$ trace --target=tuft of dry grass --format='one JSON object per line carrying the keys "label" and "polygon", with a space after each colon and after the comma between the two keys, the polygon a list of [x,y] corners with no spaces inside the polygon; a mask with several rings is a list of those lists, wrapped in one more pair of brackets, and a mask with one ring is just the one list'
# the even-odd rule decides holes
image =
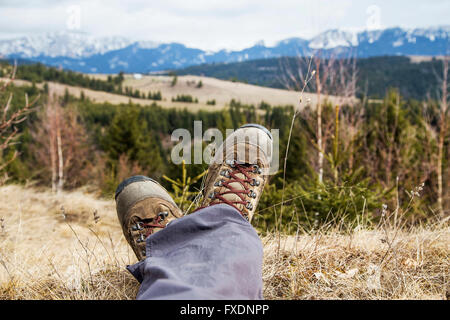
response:
{"label": "tuft of dry grass", "polygon": [[[135,299],[139,284],[123,267],[137,261],[124,238],[117,219],[113,200],[99,200],[92,195],[81,191],[67,192],[56,195],[48,191],[13,185],[0,187],[0,255],[0,299]],[[449,299],[450,228],[447,222],[432,226],[398,231],[392,244],[386,242],[386,230],[372,230],[357,228],[351,233],[344,234],[330,230],[321,230],[308,234],[281,237],[281,248],[276,235],[269,235],[262,238],[265,253],[263,273],[265,299]]]}
{"label": "tuft of dry grass", "polygon": [[429,228],[418,228],[407,231],[399,231],[391,247],[386,243],[384,231],[377,230],[357,229],[350,234],[341,234],[336,231],[321,232],[297,237],[283,237],[281,250],[277,250],[278,244],[274,236],[264,239],[266,253],[264,266],[265,298],[270,299],[449,299],[450,241],[450,230],[448,226],[437,225]]}
{"label": "tuft of dry grass", "polygon": [[134,299],[137,293],[138,283],[124,268],[127,264],[136,263],[136,258],[124,239],[116,214],[114,200],[100,200],[91,195],[79,191],[57,195],[50,192],[13,185],[0,187],[0,196],[3,200],[0,204],[0,216],[3,220],[4,227],[0,234],[0,299]]}

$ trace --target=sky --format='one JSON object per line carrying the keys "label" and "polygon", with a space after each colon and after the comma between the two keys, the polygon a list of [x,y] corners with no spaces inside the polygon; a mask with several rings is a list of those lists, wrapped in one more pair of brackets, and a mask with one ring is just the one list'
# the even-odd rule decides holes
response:
{"label": "sky", "polygon": [[137,40],[148,40],[160,42],[179,42],[189,46],[206,50],[231,49],[242,49],[262,40],[268,45],[272,45],[281,40],[292,37],[310,38],[325,30],[337,28],[351,30],[376,29],[397,26],[411,28],[444,25],[450,25],[450,0],[353,0],[219,0],[111,0],[107,1],[91,0],[82,1],[64,0],[0,0],[0,38],[11,38],[39,33],[61,31],[81,32],[98,36],[122,36]]}

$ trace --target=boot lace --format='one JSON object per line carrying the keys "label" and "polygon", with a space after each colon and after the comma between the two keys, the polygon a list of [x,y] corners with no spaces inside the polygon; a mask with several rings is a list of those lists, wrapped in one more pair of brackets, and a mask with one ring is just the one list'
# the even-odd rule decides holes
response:
{"label": "boot lace", "polygon": [[[219,192],[213,191],[208,197],[213,200],[209,205],[224,203],[234,207],[246,218],[248,219],[248,215],[238,208],[238,205],[242,205],[249,210],[253,210],[253,205],[247,199],[247,197],[256,198],[257,194],[250,188],[253,186],[259,186],[260,182],[251,176],[254,174],[261,174],[262,170],[258,165],[252,165],[239,163],[234,160],[227,160],[226,163],[231,169],[226,169],[221,171],[219,174],[225,178],[217,181],[214,186],[217,187],[224,187],[226,191]],[[239,199],[233,200],[228,199],[224,196],[231,194],[237,195]],[[232,186],[233,183],[239,183],[243,189],[239,189]],[[238,177],[240,173],[244,178]],[[196,209],[198,210],[203,207]]]}
{"label": "boot lace", "polygon": [[148,236],[149,236],[153,233],[155,228],[165,228],[166,226],[167,225],[161,223],[166,219],[167,215],[168,217],[168,212],[164,211],[159,213],[156,218],[148,222],[138,221],[133,225],[132,226],[132,231],[141,231],[145,230],[145,233],[139,233],[139,236],[136,241],[137,243],[144,242]]}

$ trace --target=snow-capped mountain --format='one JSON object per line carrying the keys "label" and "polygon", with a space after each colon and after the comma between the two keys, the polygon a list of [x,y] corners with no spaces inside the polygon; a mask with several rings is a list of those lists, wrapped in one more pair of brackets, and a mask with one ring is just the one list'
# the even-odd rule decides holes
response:
{"label": "snow-capped mountain", "polygon": [[204,63],[226,63],[285,56],[309,55],[318,50],[322,50],[323,54],[342,54],[350,51],[360,57],[387,55],[424,55],[433,56],[449,54],[450,50],[450,26],[415,29],[392,28],[381,30],[362,31],[328,30],[311,39],[292,38],[280,41],[275,46],[267,46],[261,41],[248,48],[237,51],[222,50],[214,52],[191,48],[179,43],[160,43],[149,41],[139,41],[135,42],[123,37],[111,37],[97,38],[83,33],[53,33],[0,41],[0,56],[10,59],[24,59],[82,72],[92,73],[99,72],[103,73],[132,72],[147,72],[181,68]]}
{"label": "snow-capped mountain", "polygon": [[84,33],[64,32],[55,32],[23,37],[15,39],[0,41],[0,54],[4,56],[12,56],[26,59],[42,56],[53,57],[84,58],[96,54],[103,54],[110,51],[120,49],[130,45],[134,42],[124,37],[95,37]]}
{"label": "snow-capped mountain", "polygon": [[352,47],[358,45],[358,36],[357,32],[343,31],[335,29],[334,30],[330,30],[322,33],[312,39],[309,43],[309,48],[314,49],[333,49],[339,47]]}

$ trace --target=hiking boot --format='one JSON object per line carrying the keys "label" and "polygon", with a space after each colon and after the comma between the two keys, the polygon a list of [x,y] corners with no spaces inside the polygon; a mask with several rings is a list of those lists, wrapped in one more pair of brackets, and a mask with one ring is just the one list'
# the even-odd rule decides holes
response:
{"label": "hiking boot", "polygon": [[143,260],[146,255],[145,245],[148,236],[162,229],[171,221],[183,215],[169,194],[162,186],[152,179],[144,176],[133,176],[120,183],[116,191],[115,196],[117,213],[126,239],[132,248],[139,260]]}
{"label": "hiking boot", "polygon": [[256,124],[248,124],[241,127],[228,137],[222,145],[217,151],[212,163],[211,162],[205,182],[204,197],[201,208],[216,204],[222,203],[230,205],[237,209],[241,214],[245,218],[250,222],[253,216],[268,178],[273,148],[273,138],[270,132],[263,126]]}

